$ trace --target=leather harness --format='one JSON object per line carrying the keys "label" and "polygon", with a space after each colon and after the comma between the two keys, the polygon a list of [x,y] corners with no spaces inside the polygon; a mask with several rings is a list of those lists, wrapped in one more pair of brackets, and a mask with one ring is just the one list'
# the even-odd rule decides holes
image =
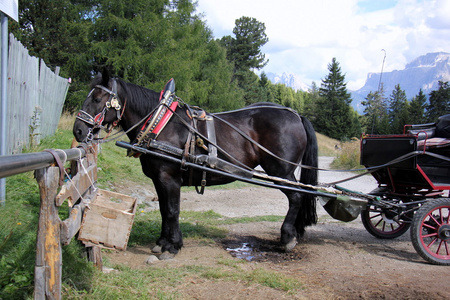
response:
{"label": "leather harness", "polygon": [[[198,136],[194,137],[192,130],[189,131],[188,138],[185,145],[185,149],[184,154],[182,158],[182,168],[185,169],[184,164],[185,161],[189,160],[190,154],[193,154],[195,150],[195,146],[199,147],[203,149],[208,152],[208,165],[213,168],[215,168],[217,161],[217,147],[213,146],[216,144],[216,135],[214,122],[214,118],[203,110],[197,107],[190,107],[189,105],[185,104],[187,114],[191,121],[191,125],[196,131],[198,128],[198,121],[204,121],[206,125],[206,136],[209,142],[208,146],[206,146],[202,138]],[[203,194],[206,184],[206,178],[207,172],[203,170],[200,188],[199,190],[197,186],[195,186],[197,193]],[[191,167],[190,172],[188,185],[191,186],[193,185],[193,170]]]}
{"label": "leather harness", "polygon": [[[184,102],[183,106],[190,120],[192,129],[189,130],[188,137],[183,150],[181,167],[185,172],[189,170],[185,167],[185,161],[193,162],[192,159],[196,146],[205,150],[208,154],[208,165],[213,168],[216,166],[217,156],[216,137],[214,118],[203,110],[197,107],[192,107]],[[174,99],[175,97],[164,92],[164,89],[161,93],[159,108],[157,107],[156,112],[149,117],[142,127],[135,140],[132,144],[145,148],[152,148],[163,151],[170,154],[179,154],[177,153],[171,153],[172,149],[157,141],[159,135],[171,119],[176,109],[180,106],[179,102]],[[202,138],[194,133],[198,130],[198,122],[205,122],[206,126],[206,137],[209,142],[207,147]],[[196,190],[199,194],[203,194],[206,186],[206,178],[207,172],[203,171],[200,189],[195,185]],[[188,186],[193,186],[193,169],[190,167],[189,174]],[[129,151],[128,156],[140,157],[141,153]]]}

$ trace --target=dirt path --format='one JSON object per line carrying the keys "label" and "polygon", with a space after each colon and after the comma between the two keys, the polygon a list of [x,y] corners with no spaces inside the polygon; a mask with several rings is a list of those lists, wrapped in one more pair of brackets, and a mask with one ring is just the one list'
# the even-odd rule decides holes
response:
{"label": "dirt path", "polygon": [[[289,295],[273,289],[265,288],[254,288],[239,284],[205,280],[199,283],[182,285],[183,293],[187,298],[200,299],[275,299],[287,298],[308,299],[450,299],[450,291],[448,287],[450,268],[427,264],[416,253],[410,241],[409,232],[394,240],[379,240],[367,233],[359,219],[346,223],[333,220],[320,207],[318,225],[308,228],[300,244],[289,255],[281,252],[278,245],[281,222],[263,222],[225,226],[230,232],[225,239],[217,242],[215,246],[205,245],[189,240],[174,260],[157,264],[182,265],[188,264],[215,265],[218,257],[230,257],[231,253],[225,249],[239,247],[246,243],[253,249],[254,257],[250,263],[246,264],[247,268],[264,268],[297,278],[304,284],[304,289],[296,295]],[[203,197],[193,192],[182,193],[182,210],[203,211],[212,210],[227,217],[273,215],[285,216],[287,209],[287,201],[284,195],[277,190],[251,186],[239,189],[225,190],[207,189]],[[110,254],[114,260],[138,268],[150,266],[143,263],[150,254],[150,249],[143,247],[134,247],[123,253]],[[369,175],[341,185],[351,189],[367,193],[376,187],[375,181]],[[331,182],[351,175],[345,173],[329,172],[320,172],[319,182]],[[319,163],[326,168],[332,159],[322,157]]]}

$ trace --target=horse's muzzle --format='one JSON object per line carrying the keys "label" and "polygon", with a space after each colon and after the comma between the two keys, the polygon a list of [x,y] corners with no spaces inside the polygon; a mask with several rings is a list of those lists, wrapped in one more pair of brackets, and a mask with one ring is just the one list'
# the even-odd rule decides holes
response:
{"label": "horse's muzzle", "polygon": [[90,132],[90,128],[87,125],[87,124],[82,121],[78,120],[76,120],[73,127],[73,134],[77,142],[84,142],[87,136]]}

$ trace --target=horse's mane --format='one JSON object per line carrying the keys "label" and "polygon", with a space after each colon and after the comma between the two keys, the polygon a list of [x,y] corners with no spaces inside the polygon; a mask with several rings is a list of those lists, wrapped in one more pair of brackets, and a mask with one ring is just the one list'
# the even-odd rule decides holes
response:
{"label": "horse's mane", "polygon": [[159,100],[160,93],[143,87],[138,85],[126,82],[120,79],[116,79],[118,84],[122,88],[125,93],[125,97],[127,100],[127,106],[135,111],[148,112],[154,108],[157,104]]}

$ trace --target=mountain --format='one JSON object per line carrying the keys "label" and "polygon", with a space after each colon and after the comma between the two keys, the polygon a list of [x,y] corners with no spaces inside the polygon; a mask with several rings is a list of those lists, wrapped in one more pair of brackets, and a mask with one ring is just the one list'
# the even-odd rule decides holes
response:
{"label": "mountain", "polygon": [[281,75],[269,72],[270,73],[266,73],[266,75],[270,81],[274,84],[278,84],[278,83],[286,85],[288,87],[290,87],[297,91],[300,90],[304,91],[308,91],[309,87],[301,81],[301,80],[297,75],[290,73],[286,73],[286,72]]}
{"label": "mountain", "polygon": [[[381,76],[381,80],[384,86],[385,96],[389,98],[396,85],[400,84],[401,89],[405,91],[408,100],[410,100],[419,93],[420,88],[428,96],[431,91],[438,89],[438,81],[450,81],[450,53],[439,52],[437,53],[429,53],[419,57],[407,64],[403,70],[395,70],[391,72],[384,72]],[[364,108],[361,103],[369,93],[377,91],[380,80],[380,73],[369,73],[367,77],[365,85],[357,91],[351,92],[353,101],[352,105],[359,113],[363,112]]]}

